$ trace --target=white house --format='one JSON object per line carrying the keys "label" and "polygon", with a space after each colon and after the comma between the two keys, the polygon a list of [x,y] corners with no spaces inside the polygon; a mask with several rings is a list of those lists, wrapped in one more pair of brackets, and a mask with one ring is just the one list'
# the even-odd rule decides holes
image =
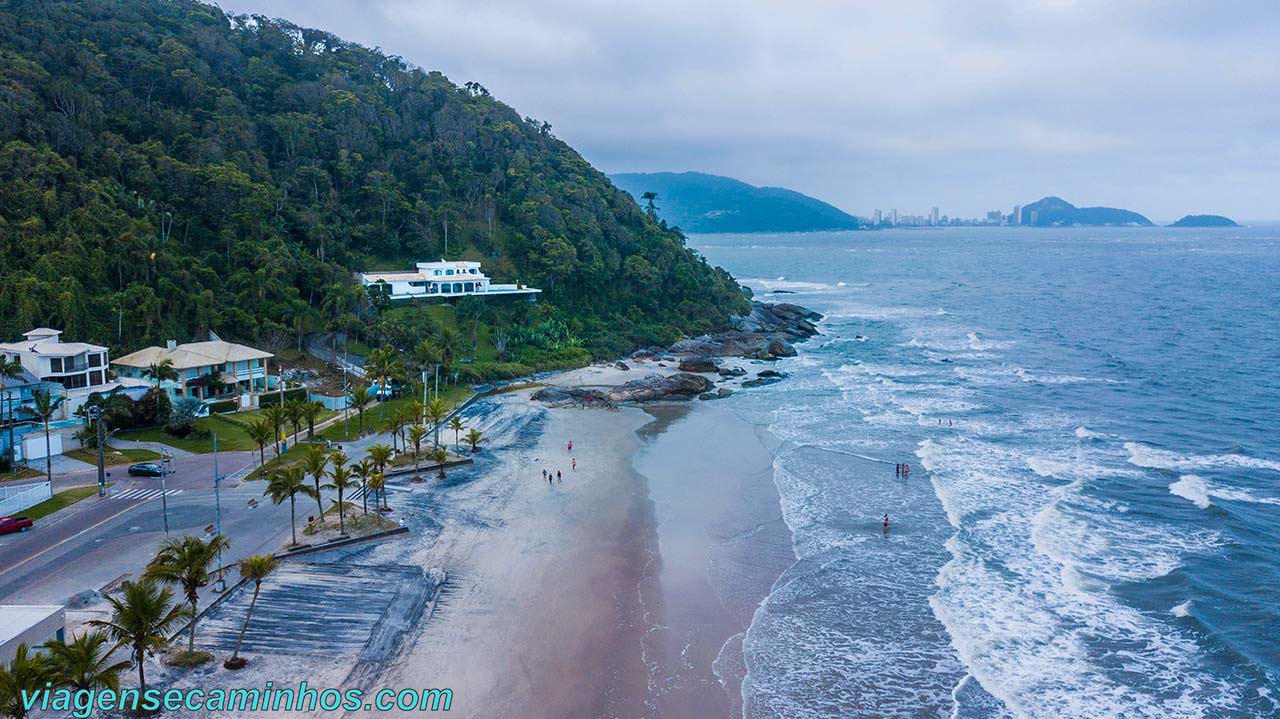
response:
{"label": "white house", "polygon": [[416,263],[416,269],[411,271],[380,272],[362,273],[359,278],[370,294],[380,293],[392,300],[415,298],[443,298],[468,295],[481,296],[525,295],[532,301],[541,290],[517,284],[503,284],[495,283],[481,272],[481,263],[468,261],[442,261]]}
{"label": "white house", "polygon": [[12,661],[20,644],[26,644],[32,652],[40,650],[45,642],[55,639],[65,640],[65,609],[59,605],[0,605],[0,663],[7,665]]}
{"label": "white house", "polygon": [[242,407],[252,403],[252,396],[267,391],[267,362],[274,354],[236,343],[226,342],[210,332],[210,341],[180,344],[170,340],[164,348],[153,346],[138,351],[111,362],[120,376],[153,382],[146,374],[149,368],[168,360],[178,375],[178,380],[166,379],[159,385],[173,398],[190,396],[205,400],[240,394]]}
{"label": "white house", "polygon": [[[97,392],[106,393],[119,386],[133,383],[114,381],[108,374],[109,356],[107,347],[81,342],[62,342],[60,331],[48,328],[37,328],[24,333],[22,342],[0,343],[0,353],[10,358],[17,358],[27,373],[42,382],[42,391],[48,391],[56,385],[66,397],[58,418],[67,418],[78,410],[90,394]],[[29,388],[25,400],[31,399]],[[22,384],[30,385],[29,381],[23,379]]]}

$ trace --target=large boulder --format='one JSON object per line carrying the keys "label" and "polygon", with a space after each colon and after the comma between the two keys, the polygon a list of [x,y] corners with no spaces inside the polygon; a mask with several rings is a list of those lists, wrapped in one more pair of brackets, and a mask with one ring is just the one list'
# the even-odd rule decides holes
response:
{"label": "large boulder", "polygon": [[797,355],[797,351],[790,345],[780,339],[773,339],[767,347],[768,353],[775,357],[792,357]]}
{"label": "large boulder", "polygon": [[705,356],[695,355],[686,357],[679,362],[678,369],[683,372],[706,373],[718,371],[718,366],[714,360]]}
{"label": "large boulder", "polygon": [[553,406],[609,406],[610,401],[604,393],[598,390],[575,387],[547,386],[538,390],[532,395],[532,399]]}
{"label": "large boulder", "polygon": [[688,399],[706,392],[713,386],[712,382],[702,375],[683,372],[671,375],[649,375],[643,378],[628,382],[610,391],[607,396],[611,402],[642,402],[675,399]]}

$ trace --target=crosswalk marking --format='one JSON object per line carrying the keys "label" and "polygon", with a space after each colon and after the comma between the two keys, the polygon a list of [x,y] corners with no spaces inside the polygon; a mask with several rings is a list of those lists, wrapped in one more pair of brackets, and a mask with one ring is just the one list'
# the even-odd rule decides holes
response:
{"label": "crosswalk marking", "polygon": [[184,490],[178,489],[164,491],[160,489],[130,489],[110,496],[114,499],[143,500],[158,498],[163,494],[170,496],[181,494]]}

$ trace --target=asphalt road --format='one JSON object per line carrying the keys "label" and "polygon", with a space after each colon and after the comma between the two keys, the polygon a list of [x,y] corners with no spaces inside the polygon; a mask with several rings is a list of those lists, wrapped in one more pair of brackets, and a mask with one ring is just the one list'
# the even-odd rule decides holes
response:
{"label": "asphalt road", "polygon": [[[186,533],[204,537],[217,516],[212,455],[195,455],[175,460],[175,473],[164,482],[168,493],[162,501],[160,478],[128,478],[124,465],[110,470],[111,492],[105,497],[91,497],[40,521],[28,532],[0,537],[0,603],[62,603],[83,590],[98,590],[124,577],[135,578],[164,539],[165,502],[168,506],[169,537],[180,537]],[[223,560],[226,565],[251,554],[273,551],[288,537],[289,510],[287,504],[276,507],[262,496],[263,482],[241,484],[239,477],[252,468],[256,460],[252,452],[219,453],[219,470],[230,477],[221,483],[222,532],[231,542],[231,550]],[[96,471],[54,476],[54,491],[96,483]],[[300,519],[306,521],[306,506],[299,508]]]}

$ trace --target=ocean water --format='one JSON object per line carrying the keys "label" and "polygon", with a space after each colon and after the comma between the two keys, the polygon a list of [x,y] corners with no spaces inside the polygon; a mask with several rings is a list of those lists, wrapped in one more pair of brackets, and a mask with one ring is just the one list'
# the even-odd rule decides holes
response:
{"label": "ocean water", "polygon": [[[1280,227],[1222,230],[1118,229],[974,229],[693,237],[689,244],[751,286],[759,299],[799,303],[825,313],[822,336],[802,345],[785,382],[734,396],[730,404],[783,441],[775,460],[775,479],[797,559],[757,609],[743,644],[748,674],[741,690],[746,717],[1153,717],[1280,717]],[[896,462],[912,465],[908,479],[894,477]]]}

